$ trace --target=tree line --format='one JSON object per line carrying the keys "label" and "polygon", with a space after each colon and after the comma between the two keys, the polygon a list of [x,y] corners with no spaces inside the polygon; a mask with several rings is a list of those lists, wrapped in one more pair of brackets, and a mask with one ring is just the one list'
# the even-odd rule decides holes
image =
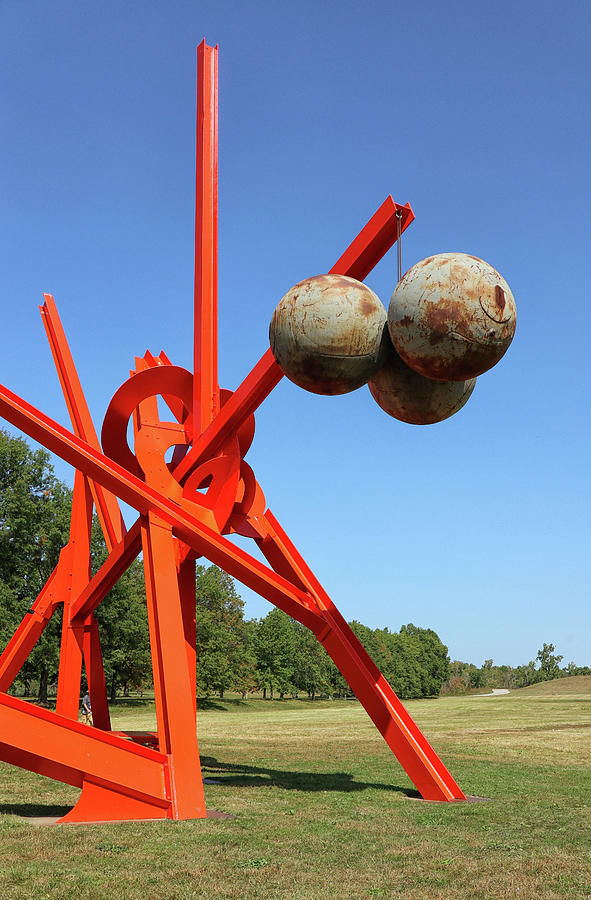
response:
{"label": "tree line", "polygon": [[[315,700],[318,696],[339,697],[352,696],[349,687],[322,646],[308,630],[274,607],[264,618],[245,620],[243,602],[231,577],[215,566],[196,566],[197,685],[200,696],[221,696],[230,690],[245,697],[256,691],[270,698],[303,695]],[[4,647],[48,579],[68,538],[72,491],[55,476],[45,449],[32,450],[26,441],[0,430],[0,649]],[[112,700],[120,693],[150,687],[152,675],[142,561],[136,560],[97,609],[108,691]],[[356,620],[349,624],[401,698],[436,696],[449,676],[447,649],[434,631],[408,624],[399,633],[369,628]],[[46,702],[57,682],[61,633],[61,611],[59,607],[20,673],[14,689],[28,696],[35,694],[40,702]],[[90,564],[94,573],[106,558],[106,547],[97,521],[93,523]]]}
{"label": "tree line", "polygon": [[542,647],[538,651],[535,660],[530,660],[527,664],[514,667],[507,665],[495,665],[492,659],[486,659],[480,668],[473,664],[456,660],[450,663],[450,676],[442,688],[442,693],[456,695],[482,688],[502,688],[515,689],[541,682],[569,676],[591,675],[591,666],[578,666],[572,661],[563,667],[559,666],[564,657],[555,653],[556,648],[554,644],[544,642]]}
{"label": "tree line", "polygon": [[[310,631],[278,609],[272,609],[264,618],[245,620],[243,616],[244,605],[230,576],[215,566],[198,566],[197,571],[197,648],[198,654],[197,685],[202,695],[223,697],[226,691],[239,692],[243,698],[255,691],[262,692],[264,698],[306,695],[312,701],[320,696],[340,698],[352,696],[349,686],[322,646]],[[436,696],[449,675],[448,651],[434,631],[408,624],[397,633],[384,629],[371,629],[356,620],[350,626],[399,696],[405,698]]]}

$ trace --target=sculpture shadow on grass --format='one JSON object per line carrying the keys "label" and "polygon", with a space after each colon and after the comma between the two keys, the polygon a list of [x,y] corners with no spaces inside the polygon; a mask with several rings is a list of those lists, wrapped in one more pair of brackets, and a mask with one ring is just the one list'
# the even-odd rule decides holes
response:
{"label": "sculpture shadow on grass", "polygon": [[[201,761],[203,778],[220,786],[258,788],[271,786],[310,793],[330,791],[346,793],[358,792],[370,789],[403,794],[410,798],[421,799],[418,791],[398,785],[358,781],[350,773],[334,772],[304,772],[274,769],[220,761],[214,757],[202,756]],[[70,811],[72,807],[67,805],[32,803],[0,803],[0,815],[14,815],[25,819],[54,817],[60,818]]]}
{"label": "sculpture shadow on grass", "polygon": [[14,815],[25,819],[30,818],[60,818],[65,815],[72,809],[72,805],[43,804],[39,803],[6,803],[0,805],[0,815]]}
{"label": "sculpture shadow on grass", "polygon": [[296,790],[306,792],[318,792],[331,791],[347,793],[364,791],[369,789],[400,793],[413,798],[420,798],[419,792],[411,788],[389,784],[358,781],[349,773],[335,772],[303,772],[273,769],[219,761],[215,757],[203,756],[201,760],[202,771],[205,779],[222,786],[247,787],[266,787],[273,786],[288,790]]}

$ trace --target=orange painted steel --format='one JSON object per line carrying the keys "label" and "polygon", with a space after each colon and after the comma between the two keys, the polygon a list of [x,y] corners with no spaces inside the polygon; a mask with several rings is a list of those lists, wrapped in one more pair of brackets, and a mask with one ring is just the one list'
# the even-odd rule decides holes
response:
{"label": "orange painted steel", "polygon": [[[73,429],[77,434],[97,449],[101,447],[87,405],[54,299],[51,294],[44,294],[44,304],[39,307],[68,409]],[[97,512],[108,550],[112,549],[122,538],[125,533],[125,526],[116,497],[90,481],[90,487]]]}
{"label": "orange painted steel", "polygon": [[219,409],[219,391],[217,379],[217,352],[218,226],[218,47],[210,47],[203,40],[197,51],[196,191],[195,214],[195,271],[194,288],[195,304],[194,327],[194,373],[200,377],[195,379],[193,398],[193,409],[198,421],[200,433],[212,421]]}
{"label": "orange painted steel", "polygon": [[[195,598],[195,559],[202,555],[310,629],[325,647],[423,797],[432,800],[463,800],[464,794],[392,690],[269,509],[253,471],[244,458],[254,438],[254,413],[284,375],[268,349],[234,392],[219,389],[217,367],[218,51],[203,42],[198,49],[194,330],[194,372],[173,365],[164,352],[137,357],[130,377],[114,394],[104,419],[101,450],[53,297],[46,294],[41,313],[74,431],[67,430],[0,384],[0,415],[76,468],[70,538],[53,573],[0,657],[0,759],[82,788],[80,798],[64,823],[145,818],[201,818],[206,812],[197,741]],[[157,734],[111,732],[99,632],[94,611],[141,551],[143,556],[157,718]],[[40,709],[6,693],[52,615],[60,606],[64,609],[56,712]],[[415,217],[411,208],[388,197],[329,271],[363,280]],[[90,531],[93,507],[97,512],[110,555],[93,578],[90,571]],[[83,666],[93,706],[95,728],[76,722]],[[232,534],[251,537],[267,561],[267,565],[234,544]],[[139,517],[128,531],[122,521],[119,499],[137,510]],[[162,422],[156,396],[163,396],[173,418]],[[130,419],[133,423],[134,449],[126,443]]]}

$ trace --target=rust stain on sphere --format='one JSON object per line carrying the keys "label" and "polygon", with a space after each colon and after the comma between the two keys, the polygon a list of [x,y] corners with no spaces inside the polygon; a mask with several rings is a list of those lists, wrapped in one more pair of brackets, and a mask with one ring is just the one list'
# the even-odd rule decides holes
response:
{"label": "rust stain on sphere", "polygon": [[286,376],[297,385],[313,393],[331,395],[347,393],[367,383],[383,362],[387,336],[385,308],[373,291],[361,282],[346,276],[328,274],[309,278],[293,286],[277,305],[272,317],[269,333],[271,348],[276,359]]}
{"label": "rust stain on sphere", "polygon": [[494,366],[506,352],[514,336],[516,324],[515,302],[508,284],[491,265],[475,257],[460,253],[442,253],[419,262],[406,273],[394,290],[388,312],[388,329],[393,343],[403,360],[420,375],[440,381],[463,381],[481,374]]}
{"label": "rust stain on sphere", "polygon": [[450,417],[463,407],[471,395],[476,382],[475,378],[461,381],[443,382],[424,377],[406,365],[392,346],[390,345],[386,361],[370,381],[368,385],[370,392],[380,407],[391,416],[408,424],[423,425],[433,424]]}

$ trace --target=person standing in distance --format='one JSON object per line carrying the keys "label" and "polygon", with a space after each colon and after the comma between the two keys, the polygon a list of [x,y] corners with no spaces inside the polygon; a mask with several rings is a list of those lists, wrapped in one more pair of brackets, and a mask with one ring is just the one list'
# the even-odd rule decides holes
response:
{"label": "person standing in distance", "polygon": [[83,723],[89,725],[93,725],[91,705],[90,697],[88,691],[86,691],[83,697],[81,707],[82,717]]}

